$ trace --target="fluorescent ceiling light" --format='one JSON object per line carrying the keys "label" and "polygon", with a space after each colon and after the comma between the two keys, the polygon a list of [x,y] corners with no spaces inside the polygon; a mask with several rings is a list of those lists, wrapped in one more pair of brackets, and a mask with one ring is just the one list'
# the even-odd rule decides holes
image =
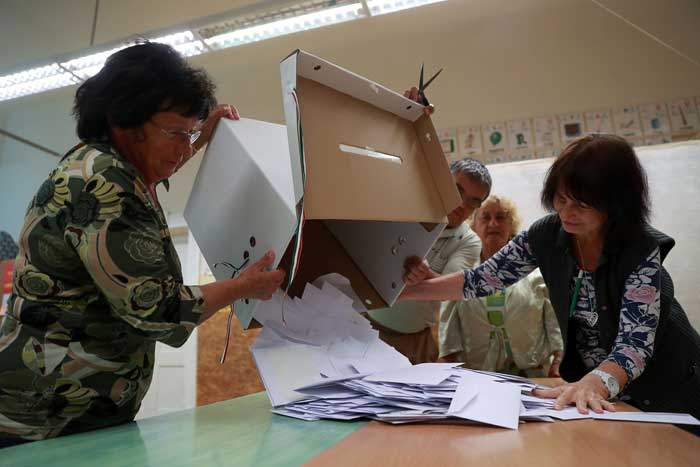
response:
{"label": "fluorescent ceiling light", "polygon": [[2,88],[38,79],[54,76],[61,73],[60,67],[55,63],[45,66],[34,68],[16,73],[0,77],[0,88]]}
{"label": "fluorescent ceiling light", "polygon": [[[157,37],[145,37],[143,39],[170,45],[184,56],[190,57],[202,54],[214,49],[221,49],[318,28],[366,17],[385,14],[439,2],[447,0],[368,0],[364,1],[342,0],[308,0],[302,3],[274,11],[269,11],[245,17],[239,16],[226,21]],[[132,41],[115,45],[108,50],[94,51],[86,55],[65,59],[55,60],[48,64],[0,77],[0,101],[6,100],[80,83],[99,72],[110,55],[131,45]]]}
{"label": "fluorescent ceiling light", "polygon": [[[60,66],[74,75],[82,81],[97,74],[102,68],[107,58],[111,55],[125,48],[131,44],[123,44],[123,45],[101,52],[92,54],[72,60],[66,62],[60,63]],[[183,55],[187,57],[198,55],[207,50],[202,42],[194,39],[194,35],[190,30],[151,39],[151,41],[170,45]]]}
{"label": "fluorescent ceiling light", "polygon": [[447,0],[367,0],[367,5],[371,15],[373,16],[377,16],[385,14],[392,13],[403,10],[427,5],[442,2]]}
{"label": "fluorescent ceiling light", "polygon": [[196,39],[194,35],[190,30],[172,34],[156,38],[151,40],[153,42],[163,43],[171,46],[184,56],[189,57],[199,55],[207,51],[206,47],[200,40]]}
{"label": "fluorescent ceiling light", "polygon": [[70,85],[79,82],[74,76],[66,72],[55,62],[49,65],[35,68],[17,73],[0,77],[0,101],[7,100],[23,96],[42,92]]}
{"label": "fluorescent ceiling light", "polygon": [[347,5],[323,10],[249,27],[218,35],[205,39],[206,43],[213,48],[225,48],[258,41],[289,34],[353,20],[366,16],[362,5],[360,2]]}
{"label": "fluorescent ceiling light", "polygon": [[98,73],[101,69],[109,56],[126,47],[126,45],[123,45],[106,51],[95,53],[65,62],[60,64],[63,68],[77,77],[81,80],[84,80]]}

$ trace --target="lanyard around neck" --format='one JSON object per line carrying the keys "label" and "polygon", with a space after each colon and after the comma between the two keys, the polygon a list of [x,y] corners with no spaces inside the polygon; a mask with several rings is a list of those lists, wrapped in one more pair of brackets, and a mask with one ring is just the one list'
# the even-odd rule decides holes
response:
{"label": "lanyard around neck", "polygon": [[583,275],[583,270],[579,268],[579,272],[577,276],[575,281],[573,297],[572,298],[569,309],[569,315],[568,313],[569,318],[573,317],[574,312],[578,299],[581,287]]}
{"label": "lanyard around neck", "polygon": [[483,299],[487,312],[487,318],[492,328],[490,335],[490,341],[498,341],[497,335],[500,334],[502,336],[504,349],[507,361],[513,361],[513,353],[510,342],[509,336],[505,327],[505,316],[504,316],[506,296],[506,289],[503,288]]}

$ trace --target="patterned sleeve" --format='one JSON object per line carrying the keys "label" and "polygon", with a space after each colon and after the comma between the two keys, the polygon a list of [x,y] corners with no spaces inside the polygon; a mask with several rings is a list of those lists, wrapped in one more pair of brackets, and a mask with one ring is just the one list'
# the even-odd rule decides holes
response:
{"label": "patterned sleeve", "polygon": [[464,298],[469,299],[489,295],[517,282],[538,267],[535,257],[530,248],[528,240],[528,231],[523,231],[515,237],[499,251],[475,269],[464,270]]}
{"label": "patterned sleeve", "polygon": [[169,236],[161,231],[155,210],[149,207],[147,199],[131,176],[121,168],[113,167],[91,175],[68,210],[65,238],[78,254],[85,268],[109,305],[113,316],[126,322],[138,333],[148,338],[160,341],[172,346],[178,346],[184,343],[200,318],[203,301],[200,289],[183,285],[180,266]]}
{"label": "patterned sleeve", "polygon": [[655,336],[660,314],[660,283],[661,279],[660,266],[660,251],[657,247],[637,268],[627,279],[625,285],[625,292],[622,299],[618,334],[616,338],[614,348],[605,360],[616,364],[624,369],[629,379],[628,383],[640,376],[645,368],[646,364],[653,354]]}

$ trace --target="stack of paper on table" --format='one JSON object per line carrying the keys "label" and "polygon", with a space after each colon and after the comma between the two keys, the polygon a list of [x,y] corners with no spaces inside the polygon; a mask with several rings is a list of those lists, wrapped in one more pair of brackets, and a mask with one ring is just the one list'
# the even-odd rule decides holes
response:
{"label": "stack of paper on table", "polygon": [[563,410],[554,410],[554,400],[536,398],[529,393],[538,385],[528,379],[516,376],[460,368],[458,363],[430,363],[413,365],[401,354],[378,338],[378,333],[360,313],[364,308],[361,301],[353,292],[345,278],[332,273],[307,286],[302,296],[294,299],[278,294],[255,309],[255,318],[265,326],[251,349],[275,413],[306,420],[332,419],[341,420],[368,418],[394,424],[421,422],[480,423],[517,430],[520,421],[541,421],[570,420],[583,418],[671,423],[700,424],[697,419],[685,414],[667,414],[636,412],[581,415],[574,406]]}

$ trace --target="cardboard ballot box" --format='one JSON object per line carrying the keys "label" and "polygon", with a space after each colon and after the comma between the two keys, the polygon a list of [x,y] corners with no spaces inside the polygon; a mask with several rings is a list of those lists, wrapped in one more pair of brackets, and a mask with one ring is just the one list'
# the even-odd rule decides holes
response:
{"label": "cardboard ballot box", "polygon": [[[301,50],[294,52],[280,64],[286,128],[285,148],[281,148],[280,126],[253,121],[222,122],[208,148],[184,215],[202,252],[217,280],[232,276],[243,263],[257,261],[269,247],[277,252],[279,265],[295,277],[288,290],[290,296],[299,296],[308,282],[333,271],[347,277],[367,308],[384,307],[393,304],[403,288],[403,266],[407,256],[425,256],[444,228],[447,214],[461,202],[430,118],[424,114],[422,106],[378,84]],[[248,328],[255,310],[255,299],[236,303],[235,310],[243,326]]]}

